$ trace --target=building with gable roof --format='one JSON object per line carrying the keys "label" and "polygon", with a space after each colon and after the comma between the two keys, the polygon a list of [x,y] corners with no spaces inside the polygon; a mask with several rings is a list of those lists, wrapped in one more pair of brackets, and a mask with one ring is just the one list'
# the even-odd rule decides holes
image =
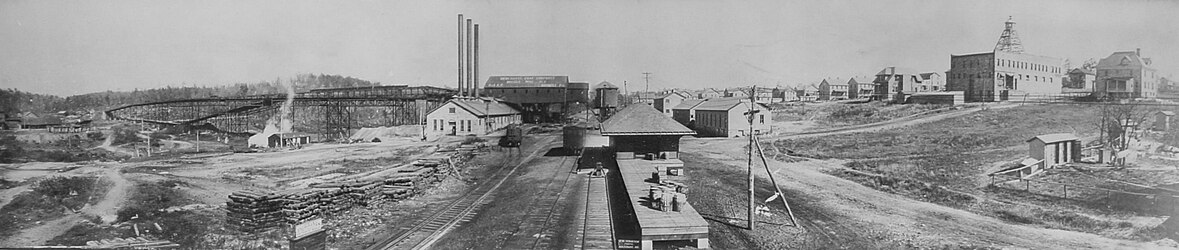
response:
{"label": "building with gable roof", "polygon": [[1067,76],[1063,78],[1062,93],[1067,94],[1090,94],[1095,90],[1096,80],[1096,71],[1086,68],[1075,68],[1068,71]]}
{"label": "building with gable roof", "polygon": [[736,137],[749,135],[750,126],[747,114],[751,109],[755,112],[753,123],[753,134],[763,134],[771,132],[772,116],[768,107],[760,103],[752,103],[747,99],[731,98],[707,99],[689,110],[695,113],[694,118],[689,123],[695,131],[704,136]]}
{"label": "building with gable roof", "polygon": [[672,108],[679,105],[682,102],[687,99],[690,99],[688,94],[676,91],[672,91],[661,96],[653,100],[653,107],[658,110],[665,114],[666,116],[671,117],[672,115]]}
{"label": "building with gable roof", "polygon": [[1159,86],[1159,77],[1156,69],[1152,68],[1150,59],[1141,57],[1141,50],[1115,52],[1108,57],[1100,60],[1096,67],[1096,76],[1095,93],[1100,97],[1125,98],[1156,98]]}
{"label": "building with gable roof", "polygon": [[676,121],[689,128],[694,129],[694,122],[696,118],[695,107],[706,101],[702,99],[688,99],[690,100],[685,100],[678,105],[672,108],[673,112],[672,118]]}
{"label": "building with gable roof", "polygon": [[934,92],[945,91],[945,79],[941,73],[933,72],[928,72],[924,73],[920,73],[921,80],[912,91],[917,92]]}
{"label": "building with gable roof", "polygon": [[886,67],[876,74],[873,81],[874,85],[874,95],[873,99],[891,102],[904,102],[906,95],[914,93],[922,79],[919,72],[910,68],[900,67]]}
{"label": "building with gable roof", "polygon": [[819,91],[818,94],[818,100],[824,101],[835,100],[841,100],[850,99],[850,88],[847,83],[840,78],[828,78],[821,81],[818,86]]}
{"label": "building with gable roof", "polygon": [[848,80],[847,84],[849,88],[849,99],[871,98],[874,94],[875,88],[874,79],[866,77],[853,77]]}
{"label": "building with gable roof", "polygon": [[508,126],[508,125],[522,123],[522,115],[520,111],[504,102],[493,98],[454,98],[426,114],[425,130],[427,135],[483,135]]}

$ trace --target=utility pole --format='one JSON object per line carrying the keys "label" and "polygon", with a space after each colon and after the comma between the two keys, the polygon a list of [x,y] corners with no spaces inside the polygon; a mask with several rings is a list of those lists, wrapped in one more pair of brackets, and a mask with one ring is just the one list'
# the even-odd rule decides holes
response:
{"label": "utility pole", "polygon": [[749,116],[748,120],[749,122],[749,130],[747,130],[747,135],[749,143],[747,152],[748,160],[747,164],[748,184],[748,221],[747,228],[753,231],[755,222],[754,191],[754,183],[755,181],[753,172],[753,152],[754,146],[753,127],[753,123],[755,115],[755,110],[751,104],[747,113]]}
{"label": "utility pole", "polygon": [[628,104],[630,103],[630,99],[628,90],[627,86],[627,82],[628,81],[624,80],[624,92],[623,97],[625,97],[626,101],[624,101]]}
{"label": "utility pole", "polygon": [[643,72],[644,78],[646,84],[645,88],[645,92],[649,92],[649,76],[653,73],[647,72]]}

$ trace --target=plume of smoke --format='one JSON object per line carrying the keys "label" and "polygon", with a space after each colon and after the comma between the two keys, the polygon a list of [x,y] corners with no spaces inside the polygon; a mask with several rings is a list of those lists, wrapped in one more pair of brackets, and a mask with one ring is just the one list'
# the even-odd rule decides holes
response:
{"label": "plume of smoke", "polygon": [[293,80],[285,83],[281,81],[276,81],[276,83],[282,86],[286,91],[286,98],[280,107],[277,115],[273,116],[268,119],[262,132],[251,136],[248,140],[248,144],[253,147],[266,147],[269,136],[278,133],[287,133],[292,132],[293,125],[292,116],[292,105],[295,94]]}

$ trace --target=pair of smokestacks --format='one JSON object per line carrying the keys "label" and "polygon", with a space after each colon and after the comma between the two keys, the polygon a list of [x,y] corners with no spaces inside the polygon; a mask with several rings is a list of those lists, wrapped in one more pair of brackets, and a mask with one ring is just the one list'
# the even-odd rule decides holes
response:
{"label": "pair of smokestacks", "polygon": [[479,24],[473,24],[471,19],[465,19],[465,25],[463,14],[458,14],[459,25],[458,26],[458,96],[466,96],[479,97],[478,84],[479,79],[478,74],[478,42]]}

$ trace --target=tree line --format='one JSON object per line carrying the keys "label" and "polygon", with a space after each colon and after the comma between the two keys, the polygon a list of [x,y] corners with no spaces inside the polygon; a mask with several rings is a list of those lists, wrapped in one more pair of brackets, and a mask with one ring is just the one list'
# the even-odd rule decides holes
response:
{"label": "tree line", "polygon": [[337,75],[313,74],[301,74],[288,78],[277,78],[272,81],[263,81],[252,83],[237,83],[219,86],[168,86],[163,88],[143,89],[135,89],[131,91],[109,91],[63,97],[25,92],[15,89],[0,89],[0,112],[13,114],[22,112],[45,113],[61,111],[86,111],[91,110],[100,111],[131,104],[185,99],[227,97],[240,97],[253,95],[276,94],[287,93],[283,83],[293,86],[294,92],[305,92],[312,89],[379,86],[380,82],[375,82]]}

